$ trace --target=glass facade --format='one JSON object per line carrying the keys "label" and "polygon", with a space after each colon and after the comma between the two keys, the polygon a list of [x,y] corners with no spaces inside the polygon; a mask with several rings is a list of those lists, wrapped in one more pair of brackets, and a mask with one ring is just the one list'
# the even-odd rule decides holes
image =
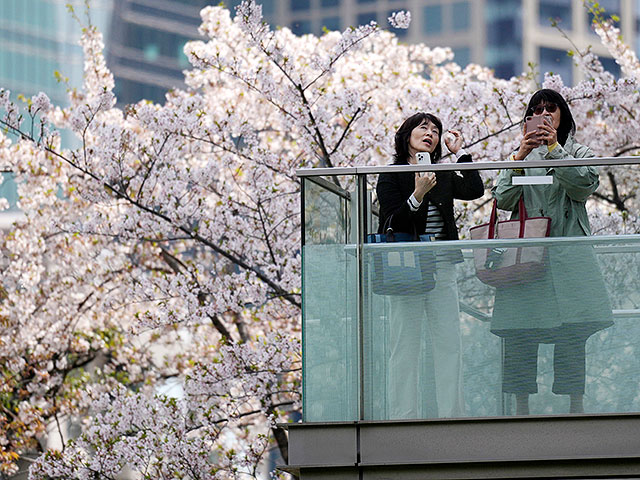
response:
{"label": "glass facade", "polygon": [[464,31],[468,30],[471,26],[471,6],[469,1],[459,1],[451,4],[451,25],[453,31]]}
{"label": "glass facade", "polygon": [[357,24],[360,25],[365,25],[370,23],[371,22],[377,22],[378,20],[377,12],[375,11],[365,11],[367,12],[362,12],[357,14]]}
{"label": "glass facade", "polygon": [[542,47],[540,50],[540,71],[541,79],[543,78],[545,72],[551,72],[561,76],[565,85],[571,85],[573,81],[573,62],[565,50],[561,50]]}
{"label": "glass facade", "polygon": [[291,29],[293,33],[297,35],[301,35],[308,34],[313,32],[312,28],[312,24],[311,20],[300,19],[298,20],[294,20],[291,25]]}
{"label": "glass facade", "polygon": [[[154,4],[137,0],[119,0],[113,11],[110,30],[112,41],[107,44],[107,63],[115,78],[115,94],[120,105],[135,103],[143,98],[158,103],[164,102],[166,92],[170,89],[183,86],[184,78],[183,70],[189,67],[189,62],[183,51],[184,45],[190,40],[198,38],[197,30],[201,22],[200,9],[207,5],[206,0],[178,0]],[[240,2],[232,1],[227,4],[232,10]]]}
{"label": "glass facade", "polygon": [[331,31],[341,31],[342,29],[340,18],[341,17],[333,16],[331,17],[327,17],[322,19],[322,28]]}
{"label": "glass facade", "polygon": [[[81,48],[77,44],[81,33],[79,27],[66,10],[65,3],[52,0],[3,0],[2,5],[2,15],[0,19],[0,85],[16,94],[21,93],[29,97],[40,91],[46,91],[54,103],[67,105],[66,87],[56,81],[54,73],[56,71],[69,78],[72,86],[80,86],[82,79],[83,60]],[[92,20],[102,31],[106,30],[110,3],[103,0],[95,2],[92,6]],[[82,8],[82,2],[75,2],[76,8]]]}
{"label": "glass facade", "polygon": [[358,417],[358,389],[359,379],[357,307],[356,272],[355,251],[353,247],[355,241],[353,225],[355,212],[351,200],[354,192],[350,177],[336,177],[339,186],[325,183],[323,178],[307,181],[303,183],[304,214],[303,279],[304,290],[303,299],[304,323],[303,342],[305,354],[303,358],[303,411],[307,412],[307,419],[348,420]]}
{"label": "glass facade", "polygon": [[[11,91],[14,101],[19,93],[29,98],[40,91],[45,91],[54,104],[65,106],[69,104],[66,90],[67,86],[56,81],[55,71],[68,79],[71,87],[80,87],[82,82],[83,62],[82,51],[78,43],[81,34],[80,27],[67,11],[65,3],[54,0],[3,0],[1,4],[0,29],[0,86]],[[107,29],[111,3],[105,0],[92,2],[92,20],[104,33]],[[17,211],[17,189],[10,173],[5,173],[0,188],[0,196],[9,199],[10,211]],[[64,133],[62,137],[65,146],[70,146],[72,139]],[[80,13],[83,6],[83,1],[71,2]]]}
{"label": "glass facade", "polygon": [[291,11],[306,11],[310,10],[311,6],[311,1],[309,0],[291,0],[290,3],[290,7]]}
{"label": "glass facade", "polygon": [[522,6],[520,0],[487,0],[485,16],[487,34],[486,65],[494,69],[496,76],[503,78],[509,78],[522,72]]}
{"label": "glass facade", "polygon": [[443,24],[443,10],[442,5],[431,5],[423,7],[423,32],[427,35],[432,35],[437,34],[442,32]]}
{"label": "glass facade", "polygon": [[539,22],[541,26],[550,26],[552,21],[556,21],[559,22],[559,26],[564,29],[572,29],[572,0],[539,0]]}
{"label": "glass facade", "polygon": [[620,66],[613,58],[605,57],[600,57],[600,60],[605,70],[613,74],[616,78],[620,78],[621,74],[621,70]]}
{"label": "glass facade", "polygon": [[[308,422],[480,417],[499,417],[516,415],[516,391],[528,391],[530,415],[565,415],[570,413],[569,393],[584,388],[584,411],[591,414],[640,412],[640,295],[637,279],[640,275],[640,235],[604,235],[496,240],[467,240],[440,242],[367,243],[367,235],[377,232],[376,176],[367,166],[356,175],[316,176],[303,173],[303,421]],[[405,296],[392,285],[417,269],[422,273],[406,284],[425,289]],[[437,327],[437,317],[450,310],[455,319],[453,335]],[[444,358],[459,349],[461,361],[459,381]],[[614,176],[640,168],[640,164],[606,167]],[[531,265],[537,257],[538,267],[526,267],[515,273],[502,269],[508,262]],[[452,277],[452,290],[432,283]],[[451,398],[460,395],[460,408],[450,408]],[[499,254],[497,271],[487,260]],[[412,414],[397,408],[408,400]],[[555,298],[541,291],[556,291]]]}
{"label": "glass facade", "polygon": [[455,62],[462,67],[464,67],[471,63],[471,51],[469,47],[461,47],[453,49],[454,57]]}

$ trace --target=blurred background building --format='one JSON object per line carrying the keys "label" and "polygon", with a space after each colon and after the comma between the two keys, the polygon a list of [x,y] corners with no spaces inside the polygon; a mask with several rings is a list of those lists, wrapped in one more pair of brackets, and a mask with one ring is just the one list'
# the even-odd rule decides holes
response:
{"label": "blurred background building", "polygon": [[207,0],[113,0],[113,10],[109,32],[109,40],[107,50],[107,61],[116,79],[115,93],[120,104],[129,104],[144,98],[162,103],[166,91],[174,87],[183,85],[183,70],[189,68],[189,63],[182,50],[186,42],[199,37],[198,30],[200,23],[200,10],[209,4],[218,4]]}
{"label": "blurred background building", "polygon": [[[619,73],[618,67],[605,50],[598,45],[598,41],[591,29],[591,17],[583,6],[582,0],[280,0],[268,0],[263,3],[263,11],[273,19],[272,23],[289,27],[297,34],[312,33],[318,35],[325,29],[342,30],[349,26],[375,21],[383,26],[387,25],[387,19],[394,10],[411,10],[412,22],[409,29],[396,31],[399,37],[408,44],[422,42],[430,46],[448,46],[453,49],[457,63],[463,66],[471,62],[492,67],[498,77],[508,78],[528,70],[528,63],[536,64],[538,72],[551,71],[561,74],[565,82],[569,84],[579,81],[567,51],[573,47],[560,31],[551,25],[551,19],[557,20],[560,27],[580,49],[593,44],[595,52],[602,56],[605,67],[615,73]],[[599,4],[610,14],[621,16],[621,26],[624,39],[636,48],[640,47],[640,0],[599,0]]]}
{"label": "blurred background building", "polygon": [[[273,26],[287,26],[296,34],[321,34],[325,30],[343,30],[349,26],[375,21],[386,28],[388,16],[395,10],[411,10],[412,22],[409,29],[396,31],[401,40],[408,43],[423,42],[430,46],[450,46],[457,62],[463,66],[472,62],[492,67],[498,77],[507,78],[529,70],[528,64],[533,64],[538,72],[551,71],[561,74],[567,84],[580,81],[566,51],[574,47],[559,30],[551,26],[551,19],[556,19],[560,27],[579,49],[592,45],[610,71],[618,73],[619,67],[600,46],[590,27],[590,17],[581,0],[262,0],[263,16]],[[198,38],[199,11],[208,4],[218,4],[218,0],[92,0],[91,19],[105,34],[107,61],[116,78],[116,93],[121,105],[145,99],[162,103],[166,90],[183,85],[183,70],[190,67],[182,49],[188,40]],[[65,6],[68,0],[1,0],[0,5],[0,85],[27,96],[46,90],[54,102],[64,104],[66,85],[55,81],[54,72],[58,71],[70,79],[70,86],[80,86],[82,71],[82,55],[77,43],[80,33],[77,22],[69,15]],[[624,40],[640,50],[640,0],[599,0],[608,13],[619,15]],[[76,14],[84,17],[83,0],[72,0]],[[228,0],[225,5],[233,10],[241,0]]]}

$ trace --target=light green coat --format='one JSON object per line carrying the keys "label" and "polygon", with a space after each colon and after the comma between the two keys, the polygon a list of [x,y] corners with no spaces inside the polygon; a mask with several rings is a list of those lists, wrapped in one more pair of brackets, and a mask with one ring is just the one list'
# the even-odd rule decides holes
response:
{"label": "light green coat", "polygon": [[[522,285],[497,289],[491,329],[496,334],[508,334],[511,329],[557,329],[566,324],[583,324],[590,333],[611,325],[611,307],[599,267],[590,246],[571,244],[547,248],[549,263],[546,274],[542,279]],[[498,208],[514,211],[512,218],[518,218],[517,212],[519,198],[523,195],[528,217],[546,216],[551,218],[550,237],[583,237],[591,234],[585,203],[586,199],[597,189],[599,182],[597,168],[589,166],[575,167],[526,168],[523,175],[551,175],[554,183],[541,185],[512,185],[512,177],[519,174],[511,170],[505,170],[500,173],[492,192],[498,203]],[[564,146],[559,145],[550,153],[545,145],[530,152],[525,161],[534,160],[594,157],[592,151],[588,147],[578,144],[570,136]],[[546,334],[541,331],[541,342]]]}

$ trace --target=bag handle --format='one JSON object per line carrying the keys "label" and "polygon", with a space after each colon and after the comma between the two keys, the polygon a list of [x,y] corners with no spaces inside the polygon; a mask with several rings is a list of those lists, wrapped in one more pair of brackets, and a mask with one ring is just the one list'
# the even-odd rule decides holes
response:
{"label": "bag handle", "polygon": [[[528,216],[525,205],[523,195],[521,195],[519,199],[518,205],[519,227],[519,238],[524,238],[526,220]],[[494,199],[490,216],[488,238],[492,239],[496,238],[497,232],[497,199]]]}
{"label": "bag handle", "polygon": [[395,241],[394,232],[392,226],[391,228],[392,217],[393,219],[393,214],[391,214],[385,221],[383,228],[383,232],[386,236],[386,240],[388,244]]}

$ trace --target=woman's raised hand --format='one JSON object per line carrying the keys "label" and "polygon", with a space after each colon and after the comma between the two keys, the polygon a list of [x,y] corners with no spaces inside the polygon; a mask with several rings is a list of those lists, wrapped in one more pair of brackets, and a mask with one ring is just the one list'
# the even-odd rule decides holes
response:
{"label": "woman's raised hand", "polygon": [[449,150],[455,155],[459,151],[462,146],[463,141],[462,136],[460,132],[456,130],[449,130],[447,135],[445,135],[445,144]]}
{"label": "woman's raised hand", "polygon": [[541,139],[540,135],[537,129],[531,131],[524,134],[521,140],[519,148],[515,155],[515,160],[524,160],[532,150],[536,148],[541,145]]}

